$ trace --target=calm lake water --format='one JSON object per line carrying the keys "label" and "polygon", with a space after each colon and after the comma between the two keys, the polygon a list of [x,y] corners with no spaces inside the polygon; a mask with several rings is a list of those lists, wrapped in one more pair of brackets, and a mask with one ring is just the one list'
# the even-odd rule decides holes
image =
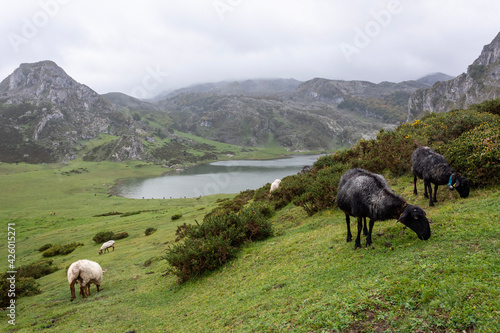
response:
{"label": "calm lake water", "polygon": [[167,198],[189,198],[222,193],[238,193],[247,189],[256,189],[283,177],[298,173],[306,165],[312,166],[320,155],[301,155],[287,158],[271,160],[244,160],[222,161],[196,166],[176,174],[152,178],[133,178],[122,181],[115,189],[115,193],[120,196],[137,199],[148,198],[160,199]]}

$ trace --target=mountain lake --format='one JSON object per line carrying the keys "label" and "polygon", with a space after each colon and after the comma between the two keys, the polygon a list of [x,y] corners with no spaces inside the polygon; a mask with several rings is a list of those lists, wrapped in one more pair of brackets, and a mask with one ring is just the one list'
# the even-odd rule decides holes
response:
{"label": "mountain lake", "polygon": [[295,155],[290,157],[270,160],[237,160],[221,161],[195,166],[177,173],[153,178],[133,178],[121,180],[114,190],[114,193],[119,196],[137,199],[152,199],[191,198],[215,194],[225,193],[229,194],[236,193],[249,189],[256,189],[283,177],[299,173],[302,168],[307,165],[311,166],[322,155]]}

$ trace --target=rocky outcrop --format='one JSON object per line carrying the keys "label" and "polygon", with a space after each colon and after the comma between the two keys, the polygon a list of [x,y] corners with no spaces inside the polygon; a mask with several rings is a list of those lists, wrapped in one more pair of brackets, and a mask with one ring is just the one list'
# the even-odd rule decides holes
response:
{"label": "rocky outcrop", "polygon": [[500,32],[492,42],[484,47],[482,52],[478,58],[468,67],[467,72],[460,75],[454,79],[444,82],[438,82],[434,84],[432,88],[417,90],[410,98],[408,108],[408,119],[414,119],[419,117],[425,112],[445,112],[455,108],[467,108],[469,105],[479,103],[483,101],[500,97]]}
{"label": "rocky outcrop", "polygon": [[145,149],[141,139],[137,137],[128,135],[122,135],[120,138],[97,147],[92,150],[83,156],[84,161],[102,161],[107,160],[115,162],[120,162],[126,160],[141,160]]}
{"label": "rocky outcrop", "polygon": [[76,151],[81,140],[90,140],[96,138],[102,134],[121,135],[134,133],[135,124],[132,118],[120,112],[111,104],[90,88],[77,82],[66,74],[64,70],[51,61],[43,61],[38,63],[28,64],[23,64],[0,83],[0,118],[3,126],[17,133],[15,143],[12,139],[0,141],[0,156],[6,155],[1,152],[13,151],[14,147],[24,146],[30,152],[16,156],[15,161],[38,162],[51,162],[68,160],[76,157]]}

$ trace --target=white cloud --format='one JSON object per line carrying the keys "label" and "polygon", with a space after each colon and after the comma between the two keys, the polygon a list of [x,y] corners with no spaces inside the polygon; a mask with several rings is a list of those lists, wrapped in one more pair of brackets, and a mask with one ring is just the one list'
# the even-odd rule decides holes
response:
{"label": "white cloud", "polygon": [[[500,10],[500,2],[494,0],[464,1],[400,0],[352,1],[255,0],[127,1],[110,0],[106,1],[39,0],[11,2],[0,14],[4,33],[0,43],[0,77],[4,78],[22,63],[49,59],[55,61],[79,82],[86,84],[100,93],[119,91],[129,94],[145,83],[152,69],[165,74],[154,86],[150,80],[147,93],[152,95],[164,90],[202,82],[264,77],[283,77],[304,80],[316,77],[369,80],[375,82],[415,79],[428,73],[439,71],[454,75],[461,74],[498,32],[497,14]],[[358,40],[357,52],[347,58],[340,46],[344,44],[354,45],[359,31],[370,35],[365,45]],[[12,36],[20,36],[22,42],[12,44]]]}

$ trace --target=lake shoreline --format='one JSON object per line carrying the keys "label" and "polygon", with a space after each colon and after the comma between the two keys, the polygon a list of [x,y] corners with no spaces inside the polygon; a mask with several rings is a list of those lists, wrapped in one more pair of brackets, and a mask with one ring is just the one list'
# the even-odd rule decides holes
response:
{"label": "lake shoreline", "polygon": [[[273,181],[299,172],[305,165],[312,166],[317,159],[325,154],[302,154],[300,155],[284,155],[273,158],[259,159],[236,159],[218,160],[213,162],[194,165],[180,171],[166,172],[159,176],[147,177],[136,177],[117,179],[110,191],[111,195],[133,199],[158,199],[191,198],[216,194],[236,194],[247,189],[255,189]],[[276,163],[287,159],[287,163]]]}

